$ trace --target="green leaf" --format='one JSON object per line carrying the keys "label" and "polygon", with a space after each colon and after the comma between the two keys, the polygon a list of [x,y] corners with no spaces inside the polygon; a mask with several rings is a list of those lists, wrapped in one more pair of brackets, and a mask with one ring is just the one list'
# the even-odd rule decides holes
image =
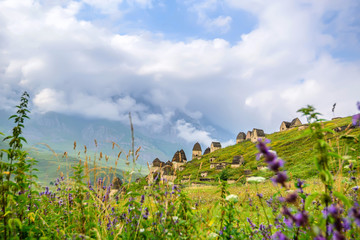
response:
{"label": "green leaf", "polygon": [[347,198],[346,196],[339,192],[333,192],[333,195],[342,201],[345,206],[350,207],[351,207],[351,203],[350,202]]}
{"label": "green leaf", "polygon": [[15,219],[10,219],[9,222],[9,226],[12,230],[14,224],[18,225],[19,228],[22,229],[22,225],[21,221],[17,218],[13,218]]}
{"label": "green leaf", "polygon": [[311,194],[306,198],[305,203],[305,209],[308,209],[310,205],[311,203],[312,205],[313,200],[319,196],[320,194],[317,192],[315,192]]}

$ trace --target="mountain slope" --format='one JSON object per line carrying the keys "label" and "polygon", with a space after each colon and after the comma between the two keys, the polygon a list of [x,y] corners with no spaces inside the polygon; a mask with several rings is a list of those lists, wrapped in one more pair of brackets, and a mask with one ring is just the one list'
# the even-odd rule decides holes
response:
{"label": "mountain slope", "polygon": [[[205,178],[213,179],[220,175],[221,170],[216,170],[210,167],[210,158],[215,158],[214,163],[226,162],[231,163],[235,155],[242,155],[246,163],[239,168],[231,168],[227,167],[227,171],[231,179],[237,179],[243,176],[244,172],[251,172],[250,176],[258,176],[269,177],[273,175],[270,171],[258,170],[258,167],[266,166],[263,160],[257,161],[256,158],[258,151],[255,144],[249,141],[245,141],[238,144],[221,149],[209,154],[205,155],[200,159],[196,159],[191,161],[186,164],[185,170],[177,173],[179,182],[184,176],[189,176],[195,182],[200,180],[200,172],[208,171],[208,176]],[[285,162],[284,169],[289,172],[289,175],[295,178],[307,178],[316,175],[317,171],[314,162],[315,153],[312,149],[314,143],[309,136],[305,134],[305,130],[299,130],[297,126],[296,128],[282,132],[278,132],[265,136],[272,141],[269,145]],[[350,156],[353,159],[357,159],[360,152],[360,145],[340,137],[344,135],[345,131],[327,135],[331,145],[338,154]],[[324,122],[325,127],[332,128],[348,125],[351,121],[351,117],[347,117],[330,121]],[[350,129],[350,134],[358,136],[360,133],[360,128]],[[339,162],[334,160],[332,162],[333,172],[338,169]],[[345,140],[349,143],[348,147],[344,146]]]}

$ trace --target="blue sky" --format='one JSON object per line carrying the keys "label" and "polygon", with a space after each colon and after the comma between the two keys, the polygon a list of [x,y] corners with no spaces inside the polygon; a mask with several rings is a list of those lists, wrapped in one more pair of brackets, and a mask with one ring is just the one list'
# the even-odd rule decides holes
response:
{"label": "blue sky", "polygon": [[159,0],[1,0],[0,5],[0,51],[2,55],[0,62],[0,107],[7,109],[16,104],[20,91],[27,90],[32,96],[33,113],[43,113],[51,111],[69,114],[80,114],[88,117],[127,121],[127,112],[132,111],[135,124],[158,134],[169,132],[186,141],[207,145],[213,140],[220,140],[227,144],[233,143],[234,139],[222,139],[216,134],[220,128],[235,136],[240,132],[262,127],[266,132],[276,131],[282,121],[298,117],[296,110],[308,104],[313,104],[327,118],[333,117],[331,110],[333,103],[337,103],[335,116],[347,116],[356,113],[356,103],[359,99],[360,79],[360,2],[356,0],[253,0],[185,0],[181,1]]}

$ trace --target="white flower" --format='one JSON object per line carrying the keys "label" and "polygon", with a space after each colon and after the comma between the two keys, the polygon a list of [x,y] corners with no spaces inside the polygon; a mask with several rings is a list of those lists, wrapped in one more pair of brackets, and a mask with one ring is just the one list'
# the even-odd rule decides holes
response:
{"label": "white flower", "polygon": [[173,216],[172,218],[174,222],[178,220],[178,217],[177,216]]}
{"label": "white flower", "polygon": [[139,230],[140,233],[144,232],[146,230],[142,228],[142,229]]}
{"label": "white flower", "polygon": [[238,200],[238,196],[233,194],[231,194],[226,197],[226,201],[233,202],[235,202],[235,204]]}
{"label": "white flower", "polygon": [[245,180],[248,182],[259,182],[257,183],[264,182],[266,179],[264,177],[250,177]]}
{"label": "white flower", "polygon": [[259,170],[262,171],[268,171],[268,167],[260,167]]}
{"label": "white flower", "polygon": [[172,236],[172,233],[170,232],[168,232],[167,235]]}
{"label": "white flower", "polygon": [[218,237],[219,235],[216,233],[213,232],[209,234],[209,239],[214,239]]}

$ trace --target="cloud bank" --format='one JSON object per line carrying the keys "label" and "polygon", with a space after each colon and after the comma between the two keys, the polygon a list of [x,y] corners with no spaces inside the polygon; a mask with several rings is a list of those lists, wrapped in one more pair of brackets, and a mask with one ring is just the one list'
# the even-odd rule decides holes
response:
{"label": "cloud bank", "polygon": [[[333,103],[337,102],[336,115],[345,116],[356,113],[355,103],[359,100],[360,78],[360,62],[355,53],[360,53],[360,23],[358,15],[359,4],[356,0],[334,1],[298,1],[278,0],[269,2],[264,0],[248,1],[187,1],[186,8],[206,30],[218,32],[218,36],[210,39],[199,36],[184,41],[168,38],[166,32],[152,32],[142,28],[124,33],[117,32],[113,26],[99,24],[98,18],[86,20],[79,18],[79,13],[89,7],[99,12],[106,21],[127,22],[130,11],[150,11],[160,7],[167,2],[143,0],[131,1],[120,0],[98,1],[93,0],[73,1],[56,1],[52,4],[45,4],[41,1],[23,0],[6,0],[0,2],[0,51],[2,56],[0,60],[0,104],[3,109],[15,105],[20,91],[27,90],[33,97],[33,111],[41,113],[51,111],[124,121],[128,121],[127,112],[133,112],[134,123],[160,133],[169,127],[181,138],[189,142],[199,141],[206,145],[218,138],[204,128],[194,126],[194,122],[201,122],[205,119],[211,126],[219,126],[236,136],[239,131],[246,131],[255,127],[271,132],[277,130],[281,122],[297,116],[296,110],[308,104],[312,104],[327,117],[332,117],[331,108]],[[259,21],[251,31],[238,36],[235,44],[224,38],[222,34],[236,29],[238,24],[234,16],[217,14],[215,10],[221,7],[251,13]],[[180,112],[188,118],[176,117],[175,112]]]}

